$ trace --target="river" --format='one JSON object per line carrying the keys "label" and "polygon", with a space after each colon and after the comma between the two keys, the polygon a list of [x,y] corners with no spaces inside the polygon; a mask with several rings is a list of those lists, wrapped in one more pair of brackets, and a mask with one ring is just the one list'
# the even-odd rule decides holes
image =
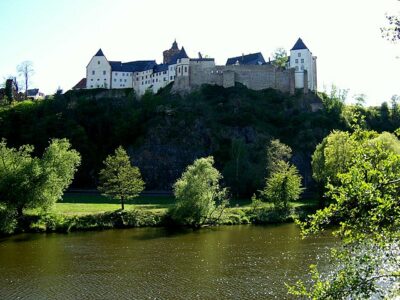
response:
{"label": "river", "polygon": [[299,279],[307,279],[308,265],[318,260],[323,266],[329,249],[336,241],[328,234],[302,240],[296,225],[292,224],[273,226],[226,226],[197,230],[171,231],[164,228],[145,228],[62,234],[26,234],[0,239],[0,299],[252,299],[289,299],[284,283],[293,283]]}

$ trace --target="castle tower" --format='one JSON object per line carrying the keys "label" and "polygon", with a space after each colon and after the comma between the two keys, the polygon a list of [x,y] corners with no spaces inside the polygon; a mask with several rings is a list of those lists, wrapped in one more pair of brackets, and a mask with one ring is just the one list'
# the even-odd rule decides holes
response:
{"label": "castle tower", "polygon": [[172,45],[172,47],[168,50],[163,51],[163,63],[165,64],[169,64],[171,60],[171,58],[180,52],[178,45],[176,41],[177,40],[175,40]]}
{"label": "castle tower", "polygon": [[304,43],[300,37],[290,51],[290,67],[295,69],[295,88],[303,88],[306,90],[317,91],[317,70],[316,61],[317,57],[312,55],[311,51],[308,48]]}
{"label": "castle tower", "polygon": [[111,66],[109,62],[106,58],[101,49],[99,49],[97,53],[93,56],[86,68],[86,79],[87,77],[86,86],[87,89],[100,88],[111,88]]}

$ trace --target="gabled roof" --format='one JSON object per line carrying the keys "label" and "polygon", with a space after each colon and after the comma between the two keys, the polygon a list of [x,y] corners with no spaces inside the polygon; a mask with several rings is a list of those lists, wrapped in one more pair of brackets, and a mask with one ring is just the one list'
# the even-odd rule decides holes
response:
{"label": "gabled roof", "polygon": [[27,96],[35,96],[39,93],[39,89],[28,89],[27,92]]}
{"label": "gabled roof", "polygon": [[86,82],[87,84],[86,78],[81,79],[72,89],[74,90],[79,89],[85,89],[86,87]]}
{"label": "gabled roof", "polygon": [[228,59],[226,63],[226,65],[233,65],[237,63],[237,62],[241,65],[261,65],[266,63],[264,59],[262,54],[259,52],[257,53],[249,54],[235,57],[229,58]]}
{"label": "gabled roof", "polygon": [[172,65],[172,64],[176,64],[178,59],[187,58],[189,58],[184,48],[185,47],[182,47],[179,53],[175,54],[170,60],[169,64]]}
{"label": "gabled roof", "polygon": [[96,52],[95,56],[104,56],[104,55],[101,49],[99,49],[97,53]]}
{"label": "gabled roof", "polygon": [[123,63],[120,61],[110,61],[110,63],[112,71],[117,72],[141,72],[147,70],[153,69],[156,64],[157,63],[153,60],[144,61],[135,61],[131,62]]}
{"label": "gabled roof", "polygon": [[297,50],[308,49],[306,45],[304,43],[301,38],[299,38],[291,50]]}

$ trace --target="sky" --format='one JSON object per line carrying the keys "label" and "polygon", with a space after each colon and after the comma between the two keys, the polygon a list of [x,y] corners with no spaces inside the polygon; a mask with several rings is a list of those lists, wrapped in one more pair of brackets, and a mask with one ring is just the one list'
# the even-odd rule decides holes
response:
{"label": "sky", "polygon": [[65,91],[69,89],[85,76],[86,65],[100,47],[108,59],[125,61],[156,59],[158,63],[162,63],[162,51],[170,48],[174,39],[185,48],[190,57],[197,57],[198,52],[216,59],[216,64],[224,64],[229,57],[261,51],[267,60],[277,48],[282,47],[289,51],[300,36],[313,54],[317,56],[318,90],[330,89],[333,84],[342,89],[349,89],[349,103],[355,94],[366,94],[368,105],[378,105],[396,95],[400,95],[400,42],[394,45],[381,37],[380,28],[388,24],[384,14],[400,12],[400,1],[390,0],[250,0],[243,1],[230,0],[204,0],[200,1],[186,0],[47,0],[0,0],[0,80],[16,73],[16,66],[26,60],[32,61],[35,70],[30,87],[39,89],[47,94],[53,94],[59,86]]}

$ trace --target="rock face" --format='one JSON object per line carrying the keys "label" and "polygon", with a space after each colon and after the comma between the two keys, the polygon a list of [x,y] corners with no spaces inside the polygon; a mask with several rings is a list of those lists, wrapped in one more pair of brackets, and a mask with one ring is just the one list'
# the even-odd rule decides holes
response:
{"label": "rock face", "polygon": [[145,137],[143,144],[137,148],[130,147],[128,151],[135,165],[139,167],[146,184],[147,188],[155,190],[171,190],[173,183],[179,178],[186,167],[196,159],[202,157],[207,156],[211,154],[211,145],[209,133],[202,125],[186,127],[185,122],[181,122],[173,130],[165,124],[159,124],[159,126],[149,129]]}

